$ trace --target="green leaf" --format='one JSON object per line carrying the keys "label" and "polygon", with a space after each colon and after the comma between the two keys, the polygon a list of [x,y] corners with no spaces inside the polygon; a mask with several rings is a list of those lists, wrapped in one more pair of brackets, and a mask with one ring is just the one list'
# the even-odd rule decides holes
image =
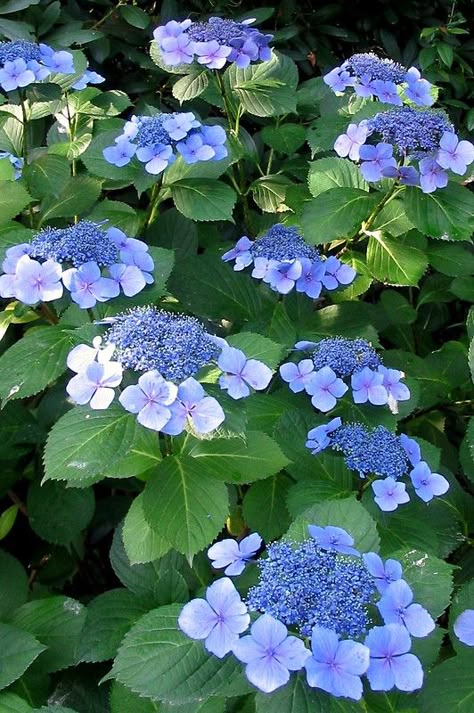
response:
{"label": "green leaf", "polygon": [[130,236],[134,236],[138,233],[140,225],[140,218],[137,213],[132,207],[125,203],[106,199],[95,205],[91,213],[87,216],[89,220],[99,222],[104,220],[108,220],[108,225],[118,228]]}
{"label": "green leaf", "polygon": [[367,217],[375,206],[378,199],[376,195],[370,194],[358,188],[351,188],[340,187],[326,190],[307,203],[303,211],[301,222],[305,240],[311,244],[319,244],[329,242],[334,239],[347,237],[353,234]]}
{"label": "green leaf", "polygon": [[186,178],[175,182],[169,187],[177,209],[186,217],[198,221],[210,221],[227,220],[232,221],[232,213],[237,197],[236,193],[230,186],[213,179]]}
{"label": "green leaf", "polygon": [[422,233],[434,238],[441,238],[447,240],[469,240],[474,227],[474,195],[466,188],[451,182],[446,188],[430,194],[425,194],[417,188],[407,188],[404,201],[408,218]]}
{"label": "green leaf", "polygon": [[381,511],[373,502],[372,493],[368,493],[367,498],[373,508],[372,512],[378,523],[381,540],[381,554],[385,557],[391,556],[401,549],[411,547],[433,555],[438,555],[439,543],[435,524],[431,520],[430,513],[422,515],[419,508],[413,501],[400,508],[389,516]]}
{"label": "green leaf", "polygon": [[403,569],[403,577],[413,590],[415,601],[421,603],[436,620],[450,604],[453,582],[453,566],[438,558],[418,550],[409,550],[394,556],[401,562]]}
{"label": "green leaf", "polygon": [[256,359],[261,361],[274,370],[281,360],[284,352],[283,346],[259,334],[247,332],[241,332],[235,335],[231,335],[226,339],[230,345],[243,351],[248,359]]}
{"label": "green leaf", "polygon": [[39,481],[34,481],[30,486],[28,491],[27,506],[30,526],[37,535],[48,542],[56,544],[68,545],[88,526],[94,513],[95,503],[92,489],[71,489],[58,482],[48,482],[41,485]]}
{"label": "green leaf", "polygon": [[11,619],[12,624],[37,638],[47,649],[38,664],[41,671],[49,673],[67,668],[77,661],[77,649],[79,638],[86,616],[86,609],[81,603],[74,599],[62,596],[51,596],[47,598],[29,602],[25,604],[15,611]]}
{"label": "green leaf", "polygon": [[33,710],[29,704],[22,698],[14,693],[9,692],[0,693],[0,710],[4,713],[33,713]]}
{"label": "green leaf", "polygon": [[146,232],[147,243],[175,250],[176,260],[188,257],[196,254],[198,249],[198,244],[197,225],[192,221],[185,217],[174,208],[172,208],[159,215]]}
{"label": "green leaf", "polygon": [[289,526],[291,521],[286,504],[286,498],[291,482],[280,473],[264,480],[252,484],[244,496],[243,505],[243,514],[246,522],[251,529],[259,532],[266,541],[271,541],[281,536]]}
{"label": "green leaf", "polygon": [[124,521],[122,533],[124,547],[129,560],[132,565],[152,562],[166,554],[171,549],[171,545],[162,537],[154,531],[146,520],[143,510],[143,494],[141,493],[134,499],[126,516]]}
{"label": "green leaf", "polygon": [[229,265],[224,263],[216,256],[207,254],[180,261],[179,270],[175,270],[170,279],[170,290],[187,308],[203,317],[209,317],[215,319],[248,319],[260,317],[263,305],[261,295],[255,280],[245,274],[235,272]]}
{"label": "green leaf", "polygon": [[395,199],[384,206],[374,221],[371,229],[374,231],[381,231],[395,237],[406,233],[412,229],[413,225],[406,215],[404,201]]}
{"label": "green leaf", "polygon": [[441,244],[431,244],[427,253],[429,261],[433,268],[445,275],[454,277],[461,276],[468,276],[474,274],[474,256],[468,244]]}
{"label": "green leaf", "polygon": [[143,10],[138,7],[132,6],[122,6],[120,9],[120,13],[127,23],[136,28],[141,29],[146,29],[150,23],[150,18],[148,14]]}
{"label": "green leaf", "polygon": [[134,416],[124,411],[121,406],[112,404],[106,411],[93,411],[87,406],[74,408],[59,419],[50,431],[46,444],[44,456],[45,473],[44,480],[64,480],[79,485],[84,478],[101,474],[115,462],[124,456],[133,442],[137,423]]}
{"label": "green leaf", "polygon": [[309,164],[308,185],[310,191],[313,197],[316,197],[322,193],[336,187],[361,189],[365,191],[369,191],[369,186],[362,176],[358,167],[353,163],[341,158],[330,157],[320,159]]}
{"label": "green leaf", "polygon": [[0,516],[0,540],[4,539],[10,532],[14,525],[16,520],[19,509],[19,505],[11,505],[2,512]]}
{"label": "green leaf", "polygon": [[263,212],[274,213],[280,212],[283,208],[287,190],[291,183],[285,176],[279,175],[267,175],[256,179],[250,186],[253,198],[255,202]]}
{"label": "green leaf", "polygon": [[66,369],[66,361],[67,355],[74,343],[71,333],[58,326],[49,326],[30,329],[23,338],[18,341],[0,357],[0,398],[4,401],[32,396],[42,390],[61,375]]}
{"label": "green leaf", "polygon": [[450,286],[450,290],[454,295],[460,299],[471,302],[474,302],[474,287],[473,280],[471,276],[465,276],[461,277],[458,277],[453,280]]}
{"label": "green leaf", "polygon": [[0,600],[0,618],[3,618],[13,610],[27,601],[28,594],[28,578],[26,573],[20,562],[7,552],[0,550],[0,590],[2,593]]}
{"label": "green leaf", "polygon": [[308,686],[306,682],[306,678],[304,673],[300,673],[291,675],[289,682],[285,686],[270,694],[257,692],[255,699],[256,709],[256,713],[330,713],[330,699],[327,695]]}
{"label": "green leaf", "polygon": [[[114,681],[110,689],[110,712],[113,713],[140,713],[164,713],[162,704],[157,701],[140,697],[139,695],[133,692],[128,688],[117,681]],[[175,712],[179,713],[179,707]]]}
{"label": "green leaf", "polygon": [[427,268],[428,260],[422,251],[406,243],[400,238],[393,238],[383,233],[378,232],[369,238],[367,249],[367,266],[373,276],[380,281],[393,285],[417,285]]}
{"label": "green leaf", "polygon": [[169,457],[157,466],[152,477],[148,480],[143,495],[143,505],[145,516],[152,528],[177,550],[188,556],[194,555],[214,539],[222,527],[228,512],[228,494],[224,483],[219,482],[209,475],[205,464],[201,464],[198,459],[186,456],[181,458]]}
{"label": "green leaf", "polygon": [[208,73],[205,69],[197,73],[194,72],[186,75],[178,80],[172,87],[172,95],[182,104],[197,97],[203,93],[209,84]]}
{"label": "green leaf", "polygon": [[420,713],[455,713],[472,713],[474,702],[474,688],[472,684],[472,673],[474,661],[472,651],[466,651],[436,666],[427,676],[419,697],[419,706]]}
{"label": "green leaf", "polygon": [[114,658],[121,641],[134,623],[150,608],[134,594],[126,589],[112,589],[98,596],[88,604],[84,626],[82,630],[78,646],[78,659],[82,662],[99,662]]}
{"label": "green leaf", "polygon": [[361,503],[353,496],[339,500],[328,501],[314,505],[296,518],[286,534],[287,538],[294,541],[301,541],[309,537],[307,529],[308,524],[320,526],[332,525],[344,528],[354,539],[356,548],[363,552],[379,552],[380,541],[375,522]]}
{"label": "green leaf", "polygon": [[296,88],[298,81],[297,67],[291,59],[284,55],[272,52],[271,60],[257,64],[250,64],[246,69],[239,69],[235,63],[230,65],[224,75],[226,83],[248,113],[261,117],[276,116],[296,112]]}
{"label": "green leaf", "polygon": [[2,645],[0,651],[0,690],[8,686],[22,675],[26,670],[38,657],[46,649],[35,637],[15,626],[0,623],[0,638]]}
{"label": "green leaf", "polygon": [[273,439],[263,433],[249,431],[245,440],[238,438],[215,438],[208,440],[194,440],[186,444],[186,454],[192,457],[200,466],[204,472],[217,479],[227,482],[247,483],[274,475],[284,468],[288,464],[288,460]]}
{"label": "green leaf", "polygon": [[[192,573],[184,556],[173,550],[152,562],[141,564],[131,564],[125,549],[122,534],[124,529],[120,526],[115,529],[110,555],[110,559],[113,570],[124,586],[142,599],[147,602],[150,608],[169,603],[175,596],[175,600],[185,601],[188,596],[187,588],[183,578],[185,575],[188,580]],[[170,578],[170,574],[180,575],[177,579]]]}
{"label": "green leaf", "polygon": [[[158,608],[144,615],[132,628],[125,637],[116,657],[111,674],[117,680],[140,695],[176,705],[200,700],[212,694],[225,694],[226,688],[232,685],[232,681],[241,670],[241,665],[232,655],[222,660],[208,654],[200,641],[192,641],[177,629],[177,620],[181,607],[176,604]],[[242,692],[247,692],[247,687]]]}
{"label": "green leaf", "polygon": [[304,127],[298,124],[290,123],[285,123],[280,126],[267,126],[262,129],[261,135],[265,143],[273,149],[278,152],[290,155],[294,153],[304,144],[306,136],[306,132]]}
{"label": "green leaf", "polygon": [[19,181],[0,181],[0,194],[2,197],[2,209],[0,213],[0,224],[6,223],[16,216],[31,202],[32,198]]}
{"label": "green leaf", "polygon": [[54,217],[61,217],[84,216],[89,212],[100,196],[101,190],[101,182],[89,176],[76,176],[69,179],[59,196],[50,196],[44,199],[41,208],[41,222],[42,224]]}
{"label": "green leaf", "polygon": [[346,131],[348,124],[348,120],[346,116],[332,115],[329,122],[327,116],[322,116],[317,119],[308,127],[307,134],[307,141],[313,156],[319,153],[332,150],[337,136]]}
{"label": "green leaf", "polygon": [[47,154],[33,161],[29,164],[25,166],[23,174],[27,183],[30,193],[36,198],[44,198],[49,195],[58,197],[63,191],[70,177],[70,166],[69,161],[65,157]]}

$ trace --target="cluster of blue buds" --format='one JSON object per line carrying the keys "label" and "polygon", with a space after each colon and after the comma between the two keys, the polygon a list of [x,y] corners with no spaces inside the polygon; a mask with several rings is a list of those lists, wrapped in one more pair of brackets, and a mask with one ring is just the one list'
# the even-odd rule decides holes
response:
{"label": "cluster of blue buds", "polygon": [[[261,547],[261,538],[255,533],[239,542],[228,539],[217,543],[207,552],[216,568],[226,567],[225,576],[209,586],[204,598],[194,599],[183,607],[177,624],[184,634],[195,640],[202,640],[207,651],[220,658],[231,652],[245,667],[246,678],[259,690],[270,693],[288,683],[291,672],[304,669],[308,686],[326,691],[332,696],[360,700],[363,692],[362,676],[366,676],[373,691],[416,691],[422,686],[424,673],[420,660],[410,652],[413,637],[424,638],[434,630],[435,622],[424,607],[414,601],[413,591],[404,579],[401,563],[394,559],[383,560],[376,552],[362,554],[356,549],[352,536],[340,527],[309,525],[310,538],[298,544],[282,541],[268,545],[266,558],[258,559],[259,583],[250,589],[244,602],[229,576],[239,575]],[[262,613],[242,638],[250,625],[249,610]],[[312,637],[310,650],[300,637]]]}
{"label": "cluster of blue buds", "polygon": [[47,45],[42,43],[38,44],[27,40],[15,40],[11,41],[0,42],[0,87],[7,92],[22,88],[45,79],[53,73],[71,74],[75,72],[72,53],[62,50],[56,51]]}
{"label": "cluster of blue buds", "polygon": [[281,294],[287,294],[293,289],[313,299],[318,298],[323,288],[333,290],[342,285],[348,285],[355,279],[356,273],[354,269],[333,256],[327,258],[321,257],[317,248],[306,243],[295,227],[276,224],[257,240],[251,241],[246,235],[239,239],[234,248],[224,254],[221,259],[227,262],[235,259],[234,270],[239,271],[253,264],[252,277],[263,280],[275,291]]}
{"label": "cluster of blue buds", "polygon": [[362,338],[350,339],[342,337],[325,338],[318,342],[302,341],[296,343],[295,349],[310,352],[310,357],[297,363],[289,362],[280,365],[280,375],[294,393],[304,391],[312,397],[311,401],[314,407],[323,412],[327,412],[336,406],[337,399],[342,397],[349,389],[343,378],[350,379],[353,401],[358,404],[368,403],[378,406],[388,404],[391,410],[396,413],[398,401],[404,401],[410,399],[410,392],[407,386],[400,381],[404,373],[395,369],[386,368],[372,346]]}
{"label": "cluster of blue buds", "polygon": [[15,156],[9,152],[0,152],[0,159],[8,159],[12,165],[14,169],[14,177],[16,181],[21,178],[24,162],[23,158]]}
{"label": "cluster of blue buds", "polygon": [[267,61],[272,57],[269,45],[273,35],[265,34],[250,25],[255,21],[250,19],[241,22],[212,16],[207,22],[193,22],[189,19],[179,22],[172,20],[154,30],[154,39],[159,48],[164,65],[173,66],[192,63],[196,59],[198,63],[209,69],[222,69],[227,62],[234,63],[240,68],[246,68],[252,62]]}
{"label": "cluster of blue buds", "polygon": [[447,115],[441,110],[404,107],[397,109],[381,112],[371,119],[362,121],[358,124],[349,124],[348,129],[335,140],[334,148],[339,157],[348,157],[354,161],[361,161],[360,170],[363,177],[370,182],[376,182],[385,177],[394,179],[405,185],[419,186],[424,193],[433,193],[436,189],[446,187],[448,182],[448,169],[458,175],[465,175],[468,166],[474,161],[474,146],[471,142],[459,139]]}
{"label": "cluster of blue buds", "polygon": [[434,102],[433,87],[427,80],[422,78],[418,69],[414,67],[408,69],[390,59],[383,59],[372,53],[358,53],[345,60],[342,65],[333,69],[323,77],[323,81],[337,94],[344,93],[347,88],[353,88],[357,96],[364,98],[375,98],[384,103],[400,106],[405,102],[409,102],[419,106],[431,106]]}
{"label": "cluster of blue buds", "polygon": [[105,302],[119,295],[121,290],[127,297],[133,297],[154,280],[152,274],[154,263],[145,243],[127,235],[115,227],[104,230],[102,224],[83,220],[66,228],[47,228],[37,233],[30,243],[23,243],[8,248],[2,266],[4,274],[0,276],[0,297],[13,297],[28,305],[55,300],[62,296],[64,287],[70,292],[72,301],[84,309],[94,307],[97,302]]}
{"label": "cluster of blue buds", "polygon": [[272,376],[271,369],[256,359],[247,359],[243,351],[229,346],[224,339],[209,334],[195,317],[166,312],[151,306],[137,308],[102,321],[109,326],[103,347],[101,337],[95,338],[92,347],[85,344],[78,345],[69,354],[67,364],[77,374],[67,384],[67,392],[76,403],[82,405],[89,403],[92,409],[107,409],[115,397],[115,388],[121,383],[125,368],[140,374],[137,384],[127,386],[119,395],[119,402],[128,411],[137,415],[137,421],[146,428],[170,435],[178,435],[188,426],[194,434],[205,434],[214,430],[224,421],[225,413],[216,398],[208,396],[195,376],[205,365],[214,364],[220,371],[219,384],[234,400],[249,396],[252,390],[261,390],[267,388]]}
{"label": "cluster of blue buds", "polygon": [[398,506],[409,501],[410,497],[405,484],[400,479],[408,475],[416,495],[426,503],[432,500],[434,496],[444,495],[449,488],[449,483],[444,476],[431,471],[427,463],[423,461],[419,444],[404,434],[398,436],[383,426],[370,428],[358,423],[348,423],[343,425],[340,418],[334,418],[328,423],[315,427],[308,432],[306,445],[315,456],[328,447],[337,452],[342,452],[347,467],[356,471],[361,479],[371,475],[384,477],[371,483],[375,501],[382,511],[389,512],[396,510]]}
{"label": "cluster of blue buds", "polygon": [[115,145],[104,149],[103,156],[110,163],[118,167],[126,166],[134,156],[145,165],[145,169],[149,174],[156,175],[161,173],[176,160],[176,155],[180,154],[186,164],[193,164],[199,161],[220,160],[226,157],[228,153],[225,143],[227,138],[225,130],[219,125],[207,126],[198,121],[192,112],[161,113],[151,116],[134,116],[125,124],[123,132],[115,140]]}

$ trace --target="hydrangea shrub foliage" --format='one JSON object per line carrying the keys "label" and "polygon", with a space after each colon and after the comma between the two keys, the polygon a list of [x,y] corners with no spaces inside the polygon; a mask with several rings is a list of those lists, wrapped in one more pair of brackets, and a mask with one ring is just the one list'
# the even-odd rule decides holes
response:
{"label": "hydrangea shrub foliage", "polygon": [[[0,404],[0,540],[0,711],[75,713],[309,713],[472,712],[474,647],[474,422],[472,415],[474,367],[473,192],[474,149],[431,75],[393,59],[363,51],[324,65],[304,79],[282,32],[271,29],[269,8],[240,16],[186,14],[165,3],[160,17],[149,15],[136,3],[121,3],[88,28],[69,18],[78,36],[61,25],[59,3],[39,3],[10,0],[0,11]],[[101,64],[102,23],[126,21],[137,35],[132,56],[154,89],[117,89],[107,63]],[[25,23],[1,18],[25,10]]]}

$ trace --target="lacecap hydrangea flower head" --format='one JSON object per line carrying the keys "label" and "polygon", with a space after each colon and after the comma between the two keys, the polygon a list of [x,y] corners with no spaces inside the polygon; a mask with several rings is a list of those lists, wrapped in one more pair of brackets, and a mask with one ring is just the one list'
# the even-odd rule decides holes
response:
{"label": "lacecap hydrangea flower head", "polygon": [[75,70],[72,53],[63,50],[57,51],[42,42],[38,44],[27,40],[14,40],[10,41],[0,42],[0,87],[7,92],[23,88],[27,86],[44,80],[54,73],[63,74],[74,74]]}
{"label": "lacecap hydrangea flower head", "polygon": [[336,417],[328,423],[315,427],[308,432],[306,446],[316,455],[328,448],[343,455],[346,465],[364,479],[371,476],[380,476],[371,482],[371,486],[376,504],[385,512],[395,511],[399,505],[409,501],[410,497],[404,478],[410,483],[416,495],[427,504],[435,497],[445,494],[449,488],[449,483],[445,477],[431,470],[427,463],[422,458],[420,447],[416,441],[405,434],[398,436],[382,425],[372,428],[359,423],[351,423],[343,424],[341,418]]}
{"label": "lacecap hydrangea flower head", "polygon": [[276,224],[254,242],[245,236],[239,239],[234,248],[222,255],[222,260],[228,262],[234,260],[234,270],[240,271],[253,265],[251,276],[267,284],[275,291],[281,294],[287,294],[294,289],[298,292],[305,294],[312,299],[318,298],[324,288],[329,291],[349,284],[355,279],[356,273],[354,269],[333,256],[326,258],[321,256],[317,249],[306,242],[295,227]]}
{"label": "lacecap hydrangea flower head", "polygon": [[424,193],[431,193],[440,188],[446,187],[448,183],[448,169],[458,175],[465,175],[468,166],[474,161],[474,146],[471,142],[459,139],[447,115],[442,110],[428,109],[417,109],[405,106],[401,108],[378,113],[373,118],[349,125],[345,133],[340,135],[335,141],[334,149],[340,157],[348,157],[354,161],[360,161],[360,170],[363,177],[369,182],[376,182],[384,178],[392,178],[405,185],[419,186]]}
{"label": "lacecap hydrangea flower head", "polygon": [[375,98],[384,103],[400,106],[405,102],[409,102],[419,106],[431,106],[435,100],[432,86],[427,80],[422,78],[418,69],[414,67],[408,69],[393,60],[379,57],[373,53],[357,53],[344,61],[342,65],[333,69],[323,77],[323,81],[337,94],[342,94],[349,88],[353,89],[356,95],[363,98]]}
{"label": "lacecap hydrangea flower head", "polygon": [[115,397],[115,389],[121,382],[125,370],[129,371],[130,379],[139,375],[136,383],[126,386],[119,396],[119,402],[128,411],[137,415],[137,421],[147,428],[170,435],[178,435],[188,426],[196,434],[205,434],[217,428],[225,419],[224,411],[216,399],[207,395],[203,387],[195,377],[202,368],[212,363],[220,369],[219,386],[234,399],[246,398],[253,391],[267,388],[272,376],[271,369],[258,360],[248,359],[242,351],[229,346],[225,340],[208,333],[196,318],[164,311],[151,306],[135,308],[103,321],[109,326],[104,336],[104,347],[99,336],[92,346],[80,344],[70,352],[67,364],[77,374],[67,384],[67,392],[78,405],[89,403],[92,409],[107,409]]}
{"label": "lacecap hydrangea flower head", "polygon": [[[214,582],[207,590],[205,598],[194,599],[183,607],[177,625],[190,638],[202,640],[207,651],[221,658],[230,653],[243,663],[248,680],[261,691],[269,693],[287,684],[293,671],[304,669],[308,687],[322,689],[332,696],[359,700],[363,693],[362,676],[366,677],[373,691],[399,690],[409,692],[419,689],[423,682],[423,668],[418,658],[410,653],[412,637],[423,638],[433,631],[435,624],[427,609],[415,602],[412,590],[404,579],[401,563],[394,559],[383,560],[376,552],[362,554],[355,548],[352,536],[341,527],[309,525],[308,529],[310,537],[299,544],[284,540],[270,544],[258,561],[254,557],[263,542],[256,532],[239,542],[229,539],[216,543],[207,552],[215,568],[225,568],[225,577]],[[258,583],[250,589],[244,602],[229,576],[240,574],[248,562],[256,562],[259,572]],[[250,612],[260,613],[246,634],[251,621]],[[310,649],[305,643],[310,638]]]}
{"label": "lacecap hydrangea flower head", "polygon": [[196,61],[208,69],[222,69],[226,63],[235,63],[238,68],[242,69],[257,61],[267,61],[272,57],[269,45],[273,35],[263,33],[251,25],[255,20],[249,19],[241,22],[212,16],[207,22],[193,22],[189,19],[180,22],[173,20],[155,29],[154,40],[159,49],[163,65],[173,67],[192,63]]}
{"label": "lacecap hydrangea flower head", "polygon": [[8,248],[2,266],[4,274],[0,276],[0,297],[13,297],[28,305],[60,299],[64,288],[70,292],[71,299],[82,308],[92,308],[98,302],[105,302],[117,296],[122,292],[129,298],[137,294],[147,285],[153,282],[154,263],[146,244],[137,239],[129,237],[118,228],[83,220],[65,228],[46,228],[37,233],[29,243],[23,243]]}
{"label": "lacecap hydrangea flower head", "polygon": [[365,339],[351,339],[343,337],[329,337],[316,342],[304,341],[296,342],[295,349],[309,352],[309,357],[298,362],[288,362],[280,365],[280,375],[294,393],[304,391],[312,397],[311,401],[314,407],[323,412],[327,412],[336,406],[337,400],[346,394],[350,385],[354,403],[360,404],[369,403],[373,405],[388,405],[393,412],[397,413],[398,401],[406,401],[411,397],[408,387],[400,381],[405,375],[400,370],[386,368],[373,347]]}
{"label": "lacecap hydrangea flower head", "polygon": [[110,163],[118,167],[126,166],[134,157],[144,164],[146,172],[153,175],[160,174],[180,156],[186,164],[193,164],[200,161],[221,160],[229,154],[225,145],[227,137],[225,130],[219,125],[203,125],[192,112],[178,112],[174,113],[159,113],[152,116],[134,116],[125,125],[122,133],[115,140],[115,145],[103,149],[103,156]]}

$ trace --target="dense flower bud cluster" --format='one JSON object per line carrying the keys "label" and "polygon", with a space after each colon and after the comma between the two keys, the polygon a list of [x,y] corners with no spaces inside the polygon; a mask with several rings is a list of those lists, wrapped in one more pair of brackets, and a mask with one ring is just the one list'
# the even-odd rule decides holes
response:
{"label": "dense flower bud cluster", "polygon": [[129,298],[137,294],[147,285],[153,282],[154,263],[145,243],[134,238],[130,238],[117,228],[111,227],[105,230],[103,225],[85,220],[64,228],[47,228],[37,233],[30,243],[24,243],[8,248],[2,266],[4,274],[0,276],[0,297],[13,297],[28,305],[60,299],[64,287],[70,292],[72,300],[82,308],[91,308],[98,302],[105,302],[119,295],[121,291]]}
{"label": "dense flower bud cluster", "polygon": [[158,175],[176,160],[177,155],[181,155],[185,163],[192,164],[199,161],[220,160],[229,155],[225,145],[227,138],[225,130],[220,126],[207,126],[198,121],[192,112],[160,113],[153,116],[133,116],[125,125],[122,133],[115,140],[115,145],[105,148],[102,155],[108,162],[118,167],[126,166],[134,156],[145,165],[145,170],[152,175]]}
{"label": "dense flower bud cluster", "polygon": [[342,65],[333,69],[323,77],[324,82],[336,93],[344,93],[347,88],[353,88],[357,96],[365,98],[370,98],[374,97],[385,103],[401,106],[405,100],[419,106],[431,106],[434,102],[433,87],[427,80],[422,78],[419,71],[414,67],[408,69],[390,59],[381,58],[373,53],[358,53],[345,60]]}
{"label": "dense flower bud cluster", "polygon": [[[287,684],[292,671],[305,670],[308,686],[321,689],[334,696],[360,700],[363,690],[361,677],[365,674],[372,689],[378,691],[400,690],[413,691],[422,687],[423,671],[419,658],[410,653],[411,637],[424,638],[433,631],[435,624],[428,611],[414,601],[413,591],[404,579],[401,563],[393,559],[383,560],[374,552],[362,554],[356,549],[352,536],[340,527],[311,525],[307,528],[312,538],[297,544],[287,541],[276,542],[267,546],[266,555],[258,560],[259,580],[249,591],[245,603],[228,576],[216,581],[208,588],[204,599],[195,599],[184,606],[178,619],[179,628],[192,639],[202,640],[207,651],[221,658],[230,652],[246,666],[245,673],[251,683],[267,694]],[[227,538],[209,548],[208,554],[216,568],[226,567],[225,574],[239,575],[261,546],[261,538],[255,533],[238,543]],[[262,614],[251,626],[250,633],[243,636],[250,624],[248,609]],[[311,650],[307,648],[300,636],[311,637]]]}
{"label": "dense flower bud cluster", "polygon": [[179,435],[187,425],[197,434],[204,434],[214,430],[225,420],[224,411],[216,399],[207,395],[200,383],[194,377],[205,365],[214,364],[220,369],[219,386],[235,399],[245,398],[253,391],[267,388],[272,376],[271,369],[256,359],[247,359],[243,351],[229,346],[224,339],[210,335],[196,318],[168,312],[150,306],[137,308],[102,321],[109,326],[105,336],[105,347],[100,337],[96,338],[92,347],[85,344],[78,345],[69,354],[68,367],[77,374],[67,384],[67,392],[77,404],[90,403],[91,408],[104,409],[109,407],[115,396],[114,388],[121,383],[125,368],[140,375],[137,384],[127,386],[119,395],[119,402],[128,411],[137,415],[138,422],[147,428],[170,435]]}
{"label": "dense flower bud cluster", "polygon": [[46,79],[53,73],[66,74],[71,74],[75,72],[72,53],[63,50],[57,51],[43,43],[37,44],[27,40],[15,40],[11,41],[0,42],[0,87],[7,92],[15,90]]}
{"label": "dense flower bud cluster", "polygon": [[353,401],[358,404],[367,403],[378,406],[388,404],[392,411],[397,412],[397,401],[404,401],[410,398],[409,389],[399,381],[405,375],[399,370],[386,368],[372,346],[364,339],[350,339],[342,337],[324,338],[319,342],[300,341],[295,345],[295,349],[310,352],[310,358],[304,359],[298,363],[288,362],[280,366],[281,378],[288,383],[291,390],[296,393],[304,390],[310,395],[313,406],[321,411],[326,412],[335,407],[338,398],[343,397],[350,387],[344,382],[344,378],[350,378]]}
{"label": "dense flower bud cluster", "polygon": [[295,227],[276,223],[265,234],[254,241],[245,236],[239,239],[234,248],[224,254],[221,259],[227,262],[235,259],[234,270],[240,271],[253,264],[252,277],[259,279],[281,294],[287,294],[293,289],[313,299],[319,297],[322,289],[333,290],[342,285],[348,285],[355,279],[356,271],[333,256],[326,258],[321,257],[317,249],[306,243]]}
{"label": "dense flower bud cluster", "polygon": [[246,68],[251,62],[268,61],[272,55],[269,45],[272,35],[264,34],[252,26],[253,20],[237,21],[212,16],[207,22],[193,22],[189,19],[182,22],[170,21],[154,30],[154,39],[160,50],[164,65],[175,66],[191,63],[195,61],[209,69],[221,69],[228,63],[235,63],[238,68]]}

